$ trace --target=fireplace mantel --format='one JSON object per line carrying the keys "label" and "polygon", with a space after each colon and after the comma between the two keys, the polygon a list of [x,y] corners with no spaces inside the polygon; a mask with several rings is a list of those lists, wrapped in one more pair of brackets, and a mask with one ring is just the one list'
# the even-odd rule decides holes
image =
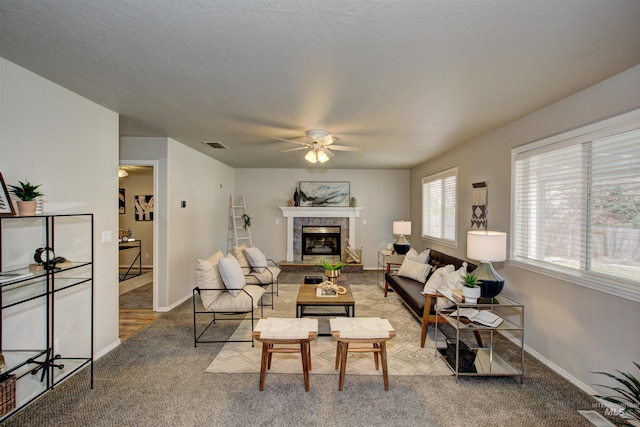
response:
{"label": "fireplace mantel", "polygon": [[294,258],[293,243],[294,232],[293,228],[294,224],[294,218],[299,217],[318,217],[349,218],[349,242],[352,247],[356,247],[355,224],[355,218],[359,217],[363,207],[280,207],[284,217],[287,218],[287,248],[286,261],[293,261]]}

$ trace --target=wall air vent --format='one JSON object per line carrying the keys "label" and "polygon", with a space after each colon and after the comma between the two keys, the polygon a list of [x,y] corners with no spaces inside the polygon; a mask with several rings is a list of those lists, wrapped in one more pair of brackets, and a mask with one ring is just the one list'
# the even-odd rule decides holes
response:
{"label": "wall air vent", "polygon": [[202,141],[203,143],[204,144],[212,148],[217,149],[227,149],[229,148],[222,143],[218,141]]}

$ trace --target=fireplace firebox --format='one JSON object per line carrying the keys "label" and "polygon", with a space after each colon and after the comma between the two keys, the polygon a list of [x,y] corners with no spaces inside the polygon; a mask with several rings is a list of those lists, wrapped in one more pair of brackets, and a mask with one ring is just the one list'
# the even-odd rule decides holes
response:
{"label": "fireplace firebox", "polygon": [[323,256],[340,256],[341,252],[341,226],[302,226],[302,258],[314,256],[314,257]]}

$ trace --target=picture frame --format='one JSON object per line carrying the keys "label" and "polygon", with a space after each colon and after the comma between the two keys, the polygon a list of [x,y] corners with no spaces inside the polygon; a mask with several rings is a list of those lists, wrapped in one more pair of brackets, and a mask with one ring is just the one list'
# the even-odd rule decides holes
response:
{"label": "picture frame", "polygon": [[123,188],[119,188],[119,214],[125,214],[126,212],[125,206],[126,208],[125,199],[125,189]]}
{"label": "picture frame", "polygon": [[0,172],[0,181],[1,185],[0,198],[0,216],[15,216],[15,209],[13,205],[12,201],[4,180],[2,175]]}
{"label": "picture frame", "polygon": [[350,182],[346,181],[300,181],[299,186],[300,202],[299,206],[333,206],[350,207]]}
{"label": "picture frame", "polygon": [[153,221],[154,201],[154,195],[134,195],[134,217],[135,221]]}

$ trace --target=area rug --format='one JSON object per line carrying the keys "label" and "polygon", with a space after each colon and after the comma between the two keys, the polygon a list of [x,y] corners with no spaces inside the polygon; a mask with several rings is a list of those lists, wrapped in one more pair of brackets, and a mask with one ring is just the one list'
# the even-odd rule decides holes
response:
{"label": "area rug", "polygon": [[[451,375],[451,371],[436,354],[431,328],[425,348],[420,348],[420,338],[421,324],[403,305],[395,294],[390,294],[385,298],[379,286],[371,285],[352,285],[351,288],[356,302],[355,313],[356,317],[378,317],[388,319],[396,331],[396,337],[387,342],[388,368],[389,375]],[[212,373],[259,373],[262,344],[257,340],[252,348],[250,342],[227,343],[205,371]],[[339,374],[335,368],[336,340],[329,336],[320,336],[311,342],[312,367],[311,374]],[[295,302],[300,285],[296,284],[280,284],[279,296],[275,296],[275,308],[265,307],[264,317],[295,317]],[[371,375],[381,375],[381,371],[375,371],[372,353],[350,353],[347,365],[348,374]],[[302,372],[300,354],[273,354],[270,373],[298,373]],[[231,339],[249,339],[251,335],[251,320],[242,320]],[[320,317],[320,333],[328,333],[328,320]]]}

